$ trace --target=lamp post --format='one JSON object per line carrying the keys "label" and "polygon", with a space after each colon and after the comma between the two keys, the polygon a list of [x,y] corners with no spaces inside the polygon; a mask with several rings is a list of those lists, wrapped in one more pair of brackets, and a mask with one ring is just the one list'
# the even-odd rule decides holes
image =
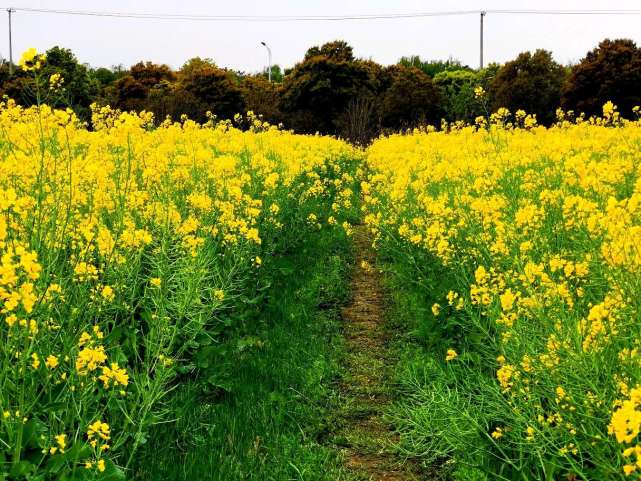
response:
{"label": "lamp post", "polygon": [[268,55],[268,79],[271,83],[272,71],[272,53],[270,47],[263,41],[260,43],[267,49]]}

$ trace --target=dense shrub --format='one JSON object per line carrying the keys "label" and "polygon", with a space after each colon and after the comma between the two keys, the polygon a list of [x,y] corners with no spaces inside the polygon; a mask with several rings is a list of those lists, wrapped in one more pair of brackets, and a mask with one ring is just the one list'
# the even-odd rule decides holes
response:
{"label": "dense shrub", "polygon": [[[347,220],[356,204],[356,163],[352,159],[353,149],[336,139],[298,135],[274,129],[246,132],[220,124],[173,123],[152,130],[148,114],[121,113],[104,106],[92,109],[92,132],[74,116],[43,104],[26,108],[4,100],[0,104],[0,326],[3,350],[0,359],[0,478],[16,481],[106,481],[141,479],[132,468],[138,463],[137,454],[159,424],[173,424],[185,409],[180,399],[169,397],[179,387],[196,388],[204,407],[224,393],[234,396],[243,391],[242,380],[231,377],[236,365],[247,363],[248,351],[262,348],[264,327],[274,322],[268,288],[289,281],[283,257],[311,245],[327,230],[329,239],[346,238],[350,228]],[[35,75],[39,88],[48,88],[49,79]],[[176,452],[177,444],[160,438]]]}
{"label": "dense shrub", "polygon": [[398,405],[390,411],[401,442],[399,450],[422,465],[443,467],[438,479],[481,480],[611,480],[639,479],[641,452],[641,370],[638,342],[641,332],[639,299],[641,267],[641,178],[637,153],[641,140],[641,121],[615,122],[610,105],[604,118],[558,126],[521,129],[505,125],[500,116],[494,116],[485,129],[464,128],[457,131],[388,136],[375,141],[367,152],[368,180],[362,184],[365,193],[363,213],[397,307],[391,317],[407,335],[401,343],[400,364],[394,371],[399,381]]}

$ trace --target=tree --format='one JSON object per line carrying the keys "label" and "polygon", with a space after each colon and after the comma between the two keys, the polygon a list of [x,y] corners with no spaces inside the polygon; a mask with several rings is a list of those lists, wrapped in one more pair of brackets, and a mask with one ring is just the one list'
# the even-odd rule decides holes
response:
{"label": "tree", "polygon": [[149,93],[152,88],[164,81],[171,82],[175,80],[175,74],[167,65],[157,64],[149,62],[140,62],[132,66],[128,73],[115,82],[112,89],[108,89],[104,94],[111,104],[123,110],[127,111],[134,110],[139,111],[145,109],[145,104]]}
{"label": "tree", "polygon": [[143,88],[148,89],[164,81],[174,81],[176,76],[169,66],[162,64],[155,64],[148,61],[146,62],[140,62],[134,65],[130,69],[129,74],[136,82],[140,83]]}
{"label": "tree", "polygon": [[481,86],[487,92],[491,91],[489,85],[496,75],[500,67],[497,63],[491,63],[487,67],[477,70],[458,70],[444,71],[436,74],[433,80],[435,84],[440,90],[445,117],[448,121],[455,121],[459,120],[473,122],[475,118],[486,113],[483,106],[476,97],[474,91],[476,87]]}
{"label": "tree", "polygon": [[373,71],[368,63],[354,59],[351,47],[342,41],[334,41],[319,47],[313,47],[308,50],[303,61],[296,65],[284,79],[280,107],[286,119],[286,125],[302,132],[334,134],[339,133],[341,121],[351,100],[361,97],[373,96],[376,91],[377,81]]}
{"label": "tree", "polygon": [[145,109],[154,113],[155,119],[159,122],[169,117],[175,120],[179,119],[184,115],[191,119],[200,121],[204,121],[207,107],[202,101],[176,84],[167,81],[163,81],[150,89],[145,104]]}
{"label": "tree", "polygon": [[[40,100],[59,107],[71,107],[81,118],[88,119],[90,114],[88,107],[95,98],[99,90],[99,85],[89,73],[87,66],[80,64],[71,50],[55,46],[48,50],[45,54],[45,60],[39,73],[45,84],[37,86],[32,74],[24,71],[20,68],[16,69],[11,77],[8,73],[8,66],[3,65],[0,71],[1,94],[7,95],[23,105],[32,105],[36,103],[39,90]],[[54,74],[59,74],[63,79],[62,89],[54,96],[50,94],[46,81]]]}
{"label": "tree", "polygon": [[352,47],[344,41],[340,40],[336,40],[324,44],[320,47],[316,46],[310,48],[306,53],[305,60],[308,60],[314,57],[324,57],[338,61],[352,62],[355,60]]}
{"label": "tree", "polygon": [[474,89],[478,86],[482,84],[479,73],[471,70],[453,70],[440,72],[434,76],[433,82],[441,91],[442,104],[445,111],[445,116],[448,121],[464,120],[470,122],[483,113],[482,109],[475,98]]}
{"label": "tree", "polygon": [[554,121],[556,108],[560,105],[561,93],[566,74],[564,68],[553,60],[551,52],[539,49],[533,53],[523,52],[514,60],[506,63],[500,68],[490,85],[490,89],[492,97],[492,111],[504,106],[513,112],[521,109],[530,114],[536,114],[538,121],[547,125]]}
{"label": "tree", "polygon": [[104,88],[111,84],[115,82],[124,75],[122,72],[115,71],[114,69],[104,68],[106,67],[99,67],[101,68],[91,69],[89,72],[90,76],[98,82],[100,88]]}
{"label": "tree", "polygon": [[[276,64],[271,66],[271,81],[275,83],[282,83],[284,75],[284,73],[280,66]],[[267,67],[260,75],[260,76],[268,80],[269,76]],[[247,76],[251,78],[251,75]]]}
{"label": "tree", "polygon": [[433,77],[439,73],[444,72],[460,70],[471,70],[470,68],[464,65],[458,60],[451,57],[446,60],[429,60],[425,61],[420,58],[420,56],[414,55],[410,56],[403,56],[397,64],[406,67],[416,67],[431,77]]}
{"label": "tree", "polygon": [[380,108],[379,113],[382,127],[395,130],[414,127],[425,124],[438,125],[443,113],[440,94],[430,77],[421,70],[415,67],[407,67],[400,65],[388,67],[385,73],[389,80],[387,85],[380,99]]}
{"label": "tree", "polygon": [[32,105],[34,101],[35,87],[35,83],[32,76],[18,68],[14,70],[13,76],[9,74],[9,67],[8,63],[3,63],[0,67],[0,96],[6,96],[23,105]]}
{"label": "tree", "polygon": [[263,74],[255,76],[248,76],[242,79],[241,86],[242,94],[246,109],[253,112],[258,115],[262,115],[264,120],[272,124],[279,124],[282,120],[282,115],[279,109],[279,88],[277,84],[268,81]]}
{"label": "tree", "polygon": [[179,71],[179,77],[185,78],[198,74],[198,72],[206,68],[218,68],[214,61],[210,58],[193,57],[187,60],[182,66]]}
{"label": "tree", "polygon": [[236,113],[243,113],[245,106],[238,79],[229,71],[216,67],[214,63],[207,59],[194,58],[188,61],[179,71],[178,80],[179,88],[191,94],[202,103],[205,109],[196,120],[204,120],[207,109],[222,119],[231,119]]}
{"label": "tree", "polygon": [[46,51],[46,57],[47,59],[43,68],[43,73],[46,79],[54,73],[60,74],[64,80],[64,96],[66,105],[73,108],[81,117],[87,117],[89,114],[88,108],[91,103],[98,92],[98,84],[93,80],[89,74],[89,70],[86,66],[79,63],[78,60],[71,50],[55,46]]}
{"label": "tree", "polygon": [[598,47],[591,51],[576,65],[572,69],[563,92],[563,107],[591,115],[601,114],[602,105],[611,100],[616,105],[623,116],[631,116],[631,111],[634,106],[641,104],[641,51],[632,40],[626,39],[611,40],[607,39],[600,43]]}

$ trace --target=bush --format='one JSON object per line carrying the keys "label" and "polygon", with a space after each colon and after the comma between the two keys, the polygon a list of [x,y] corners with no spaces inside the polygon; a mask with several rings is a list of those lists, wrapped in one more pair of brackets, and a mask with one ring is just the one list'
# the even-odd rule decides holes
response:
{"label": "bush", "polygon": [[[299,136],[274,129],[261,132],[244,132],[224,124],[176,123],[153,129],[150,116],[116,112],[106,107],[92,109],[92,133],[77,117],[42,104],[27,108],[0,101],[0,289],[0,335],[4,346],[0,360],[0,478],[15,480],[109,480],[140,479],[135,470],[138,450],[148,442],[157,425],[173,423],[187,408],[172,402],[169,393],[181,386],[194,387],[204,401],[200,407],[208,408],[218,396],[248,391],[231,374],[255,351],[265,346],[259,336],[276,318],[266,314],[273,303],[268,288],[299,274],[283,256],[312,246],[326,230],[328,238],[345,240],[356,201],[355,164],[350,147],[335,139]],[[39,90],[48,89],[49,79],[37,74],[33,78]],[[313,290],[297,313],[319,297]],[[176,447],[176,440],[162,439],[162,445]],[[291,291],[292,304],[298,301],[300,290]]]}

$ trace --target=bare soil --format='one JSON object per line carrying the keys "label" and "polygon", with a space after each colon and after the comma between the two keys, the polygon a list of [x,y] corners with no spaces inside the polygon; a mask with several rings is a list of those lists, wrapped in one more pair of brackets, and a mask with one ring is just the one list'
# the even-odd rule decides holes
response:
{"label": "bare soil", "polygon": [[415,481],[423,479],[416,464],[399,456],[393,448],[398,442],[397,436],[384,418],[391,401],[389,388],[394,360],[390,358],[389,339],[385,321],[386,296],[381,282],[381,274],[376,268],[375,252],[371,245],[371,239],[365,227],[359,226],[354,229],[354,240],[356,263],[351,282],[351,300],[342,310],[342,315],[346,354],[344,364],[344,374],[339,387],[342,404],[338,431],[334,434],[334,442],[343,452],[346,468],[358,479],[373,481]]}

